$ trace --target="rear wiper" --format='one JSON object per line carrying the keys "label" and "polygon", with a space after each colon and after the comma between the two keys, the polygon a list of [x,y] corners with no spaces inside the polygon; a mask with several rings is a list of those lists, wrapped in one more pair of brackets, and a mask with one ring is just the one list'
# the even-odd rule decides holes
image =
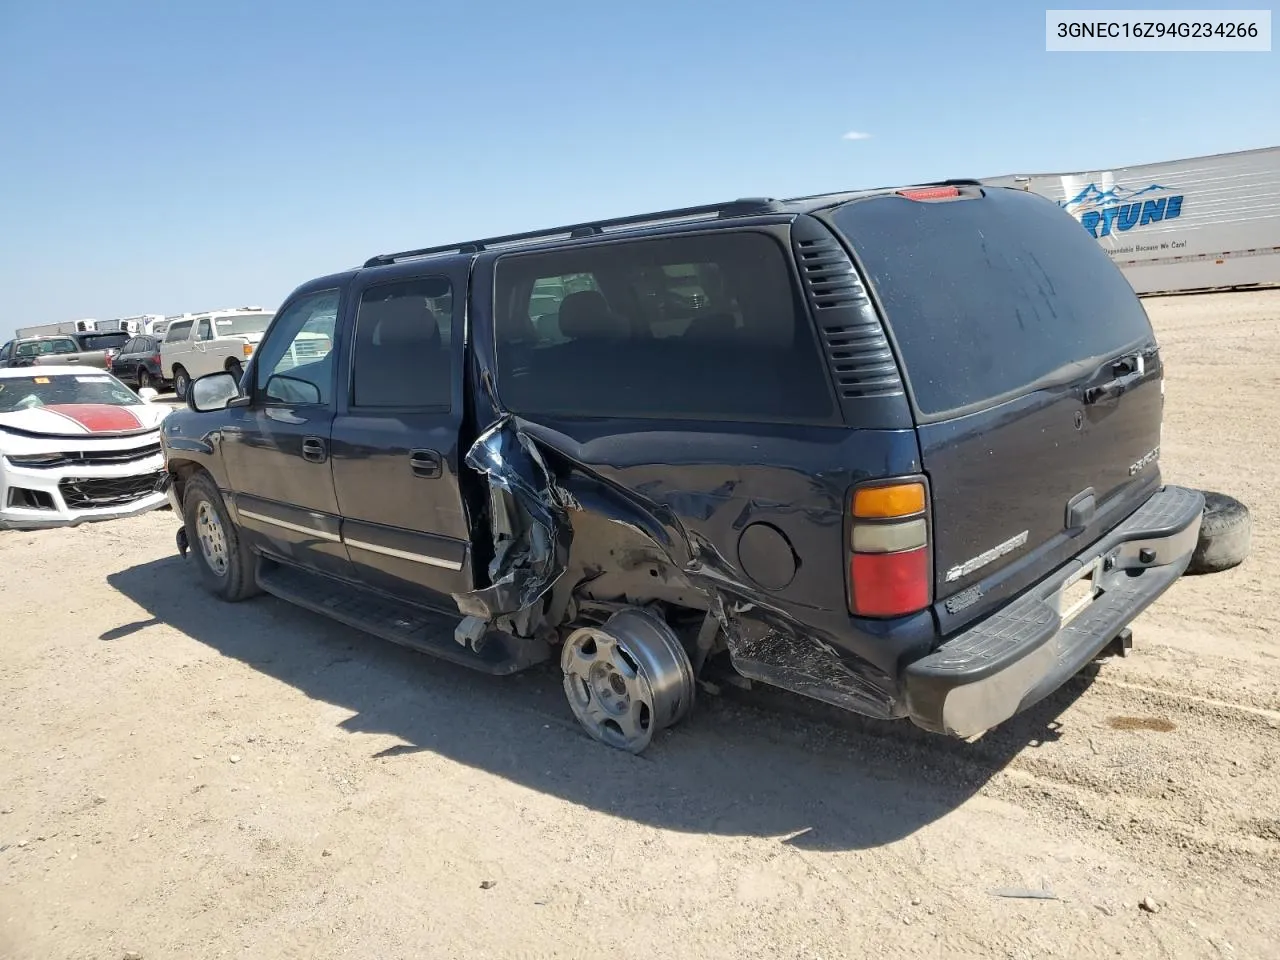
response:
{"label": "rear wiper", "polygon": [[1083,400],[1086,405],[1091,405],[1107,398],[1118,397],[1145,376],[1145,356],[1139,352],[1114,359],[1108,366],[1113,378],[1107,382],[1084,389]]}

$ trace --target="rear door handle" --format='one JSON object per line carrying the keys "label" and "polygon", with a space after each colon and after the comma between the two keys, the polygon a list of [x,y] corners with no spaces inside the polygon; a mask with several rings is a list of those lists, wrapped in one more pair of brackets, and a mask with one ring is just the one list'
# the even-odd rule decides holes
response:
{"label": "rear door handle", "polygon": [[324,440],[314,437],[305,437],[302,442],[302,455],[305,460],[316,463],[323,463],[327,458],[327,446]]}
{"label": "rear door handle", "polygon": [[438,478],[442,471],[442,461],[439,453],[433,450],[415,450],[410,452],[410,464],[413,474],[418,477],[427,478]]}

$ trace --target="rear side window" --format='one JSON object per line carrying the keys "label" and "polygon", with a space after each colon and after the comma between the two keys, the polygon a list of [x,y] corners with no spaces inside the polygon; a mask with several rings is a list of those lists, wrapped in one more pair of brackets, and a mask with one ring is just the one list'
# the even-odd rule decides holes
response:
{"label": "rear side window", "polygon": [[924,415],[935,416],[993,399],[1010,396],[1078,361],[1103,357],[1152,338],[1151,328],[1141,302],[1100,245],[1071,217],[1046,199],[1020,191],[988,189],[984,198],[923,203],[889,195],[851,202],[835,212],[833,220],[855,250],[896,340],[916,404]]}
{"label": "rear side window", "polygon": [[170,343],[174,342],[185,341],[192,325],[192,321],[183,321],[171,325],[168,329],[166,334],[165,341]]}
{"label": "rear side window", "polygon": [[452,395],[449,338],[453,310],[451,282],[444,276],[371,286],[362,294],[357,315],[352,377],[352,407],[368,408],[449,409]]}
{"label": "rear side window", "polygon": [[794,288],[785,250],[766,233],[720,233],[623,242],[504,257],[496,265],[495,326],[499,393],[505,406],[517,413],[630,418],[686,418],[752,421],[831,422],[836,408],[808,315]]}

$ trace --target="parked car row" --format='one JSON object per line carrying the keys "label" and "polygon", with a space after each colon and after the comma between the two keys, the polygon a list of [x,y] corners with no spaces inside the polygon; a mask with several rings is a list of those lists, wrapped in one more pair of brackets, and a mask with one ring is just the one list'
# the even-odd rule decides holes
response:
{"label": "parked car row", "polygon": [[54,365],[73,365],[108,370],[112,358],[129,339],[129,335],[121,332],[79,332],[67,334],[14,339],[0,347],[0,368],[15,368]]}

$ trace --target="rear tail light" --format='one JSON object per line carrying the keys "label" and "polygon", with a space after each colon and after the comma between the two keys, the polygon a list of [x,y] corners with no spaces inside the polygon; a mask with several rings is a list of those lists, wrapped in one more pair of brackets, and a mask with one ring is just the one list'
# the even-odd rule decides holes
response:
{"label": "rear tail light", "polygon": [[161,361],[161,356],[159,353],[155,353],[150,359],[153,364],[159,365]]}
{"label": "rear tail light", "polygon": [[928,499],[925,484],[919,481],[897,481],[856,488],[851,501],[848,596],[850,612],[856,616],[886,618],[914,613],[929,607],[932,591],[932,570],[927,513]]}

